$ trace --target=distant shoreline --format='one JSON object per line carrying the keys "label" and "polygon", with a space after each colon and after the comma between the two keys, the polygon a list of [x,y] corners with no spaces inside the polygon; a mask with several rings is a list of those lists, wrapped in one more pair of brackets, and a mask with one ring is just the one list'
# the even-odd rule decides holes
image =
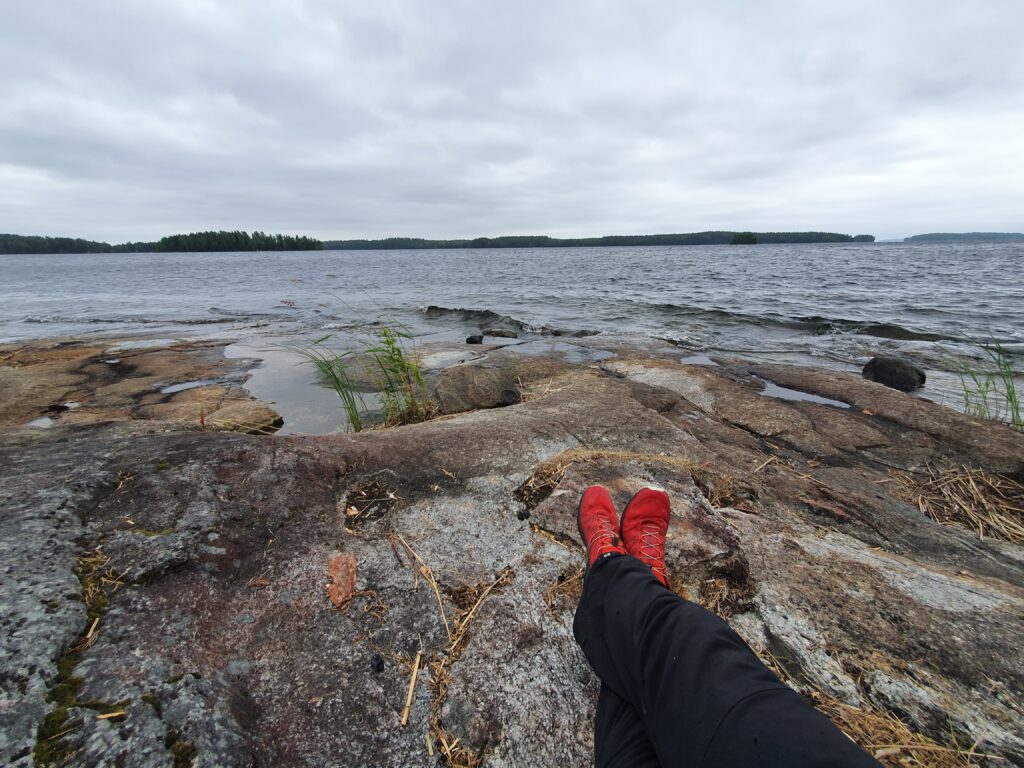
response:
{"label": "distant shoreline", "polygon": [[700,245],[730,245],[874,242],[874,235],[852,235],[828,232],[783,232],[709,231],[689,233],[639,235],[618,235],[584,238],[555,238],[542,235],[483,237],[468,239],[430,239],[406,237],[392,237],[374,240],[360,239],[323,241],[305,236],[268,235],[258,231],[251,234],[241,231],[213,231],[171,235],[152,242],[129,242],[117,245],[78,238],[31,236],[0,233],[0,254],[121,253],[235,252],[289,250],[391,250],[489,248],[549,248]]}
{"label": "distant shoreline", "polygon": [[[581,238],[558,238],[542,235],[507,236],[454,239],[430,239],[414,237],[391,237],[376,239],[321,240],[304,236],[269,235],[262,232],[220,231],[170,235],[153,242],[128,242],[114,245],[104,242],[73,238],[0,234],[0,254],[157,253],[335,250],[407,250],[561,248],[653,246],[792,244],[875,243],[875,236],[867,234],[854,235],[817,231],[785,232],[709,231],[686,233],[637,235],[615,235]],[[1009,243],[1024,242],[1024,233],[1000,232],[968,232],[964,233],[930,233],[882,241],[887,244],[972,243]]]}
{"label": "distant shoreline", "polygon": [[1024,233],[988,232],[969,232],[967,233],[932,233],[916,235],[904,238],[903,243],[999,243],[1024,242]]}

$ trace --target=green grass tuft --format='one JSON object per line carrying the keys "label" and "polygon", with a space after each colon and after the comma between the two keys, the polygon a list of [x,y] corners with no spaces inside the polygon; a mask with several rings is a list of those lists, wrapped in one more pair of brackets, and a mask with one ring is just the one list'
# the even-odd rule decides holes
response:
{"label": "green grass tuft", "polygon": [[1009,355],[998,342],[993,341],[982,346],[989,363],[985,369],[978,369],[962,363],[959,371],[966,412],[986,419],[1001,421],[1016,429],[1024,431],[1024,422],[1021,415],[1020,399],[1016,382],[1017,375],[1013,369]]}
{"label": "green grass tuft", "polygon": [[322,345],[330,336],[319,338],[308,346],[292,345],[287,347],[317,368],[324,383],[336,392],[341,400],[351,428],[355,432],[361,431],[363,427],[362,412],[366,410],[365,404],[348,373],[348,362],[346,358],[350,356],[350,352],[339,354]]}
{"label": "green grass tuft", "polygon": [[288,345],[289,349],[317,368],[324,383],[336,392],[341,400],[352,431],[360,431],[366,427],[370,418],[370,412],[349,371],[349,366],[360,366],[369,372],[380,399],[383,415],[383,425],[390,426],[420,422],[431,417],[435,411],[434,403],[430,400],[421,370],[415,359],[406,349],[405,343],[413,337],[404,327],[398,325],[378,327],[370,337],[356,342],[356,348],[338,354],[324,344],[331,336],[325,336],[306,345]]}

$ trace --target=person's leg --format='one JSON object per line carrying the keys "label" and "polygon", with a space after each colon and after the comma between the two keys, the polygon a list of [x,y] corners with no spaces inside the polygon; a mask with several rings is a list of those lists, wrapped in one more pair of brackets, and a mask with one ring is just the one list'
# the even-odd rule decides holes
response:
{"label": "person's leg", "polygon": [[588,573],[574,623],[574,634],[596,674],[613,693],[628,702],[642,720],[662,766],[753,765],[763,768],[774,766],[874,766],[878,765],[794,691],[781,683],[727,624],[711,613],[671,592],[653,575],[650,568],[631,556],[613,555],[596,561]]}
{"label": "person's leg", "polygon": [[645,725],[631,705],[613,692],[606,686],[602,685],[598,701],[594,730],[594,768],[660,768],[660,764],[647,734]]}

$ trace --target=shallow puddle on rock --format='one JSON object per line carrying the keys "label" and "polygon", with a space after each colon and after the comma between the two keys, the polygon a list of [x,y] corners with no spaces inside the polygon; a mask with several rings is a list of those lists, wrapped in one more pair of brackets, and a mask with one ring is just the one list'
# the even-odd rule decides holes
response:
{"label": "shallow puddle on rock", "polygon": [[763,390],[758,394],[783,400],[808,402],[846,409],[850,408],[849,404],[843,402],[780,386],[768,380],[757,379],[763,386]]}
{"label": "shallow puddle on rock", "polygon": [[[106,349],[105,352],[109,354],[124,351],[128,351],[146,349],[152,347],[170,347],[184,342],[187,339],[177,338],[150,338],[124,341],[117,344]],[[103,361],[113,364],[108,361]]]}
{"label": "shallow puddle on rock", "polygon": [[44,429],[49,428],[55,424],[55,420],[49,417],[44,416],[33,420],[27,423],[28,427]]}
{"label": "shallow puddle on rock", "polygon": [[515,345],[513,350],[509,350],[514,354],[521,354],[528,357],[559,356],[567,363],[572,364],[603,361],[614,356],[613,352],[603,349],[586,347],[563,341],[530,341]]}
{"label": "shallow puddle on rock", "polygon": [[422,371],[430,371],[439,370],[472,360],[478,359],[481,355],[471,350],[444,350],[425,354],[420,358],[420,366]]}
{"label": "shallow puddle on rock", "polygon": [[681,358],[680,361],[683,364],[705,366],[713,366],[717,367],[719,364],[706,355],[698,353],[687,357]]}
{"label": "shallow puddle on rock", "polygon": [[200,387],[212,385],[218,383],[214,380],[196,380],[172,385],[161,388],[160,391],[163,394],[172,394]]}
{"label": "shallow puddle on rock", "polygon": [[[299,355],[287,349],[256,342],[237,342],[225,348],[225,356],[232,359],[256,358],[263,362],[251,370],[243,387],[257,399],[269,403],[284,420],[284,426],[274,434],[281,435],[301,434],[322,435],[343,432],[348,429],[349,423],[338,393],[320,384],[317,370]],[[372,414],[380,412],[380,396],[371,392],[358,392],[370,415],[364,419],[368,423],[373,421]]]}

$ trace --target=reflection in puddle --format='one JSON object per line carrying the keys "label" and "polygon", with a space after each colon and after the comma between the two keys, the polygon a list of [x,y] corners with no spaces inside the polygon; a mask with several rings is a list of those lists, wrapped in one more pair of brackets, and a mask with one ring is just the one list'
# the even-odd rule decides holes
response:
{"label": "reflection in puddle", "polygon": [[849,404],[843,402],[780,386],[771,381],[759,378],[758,380],[763,386],[763,390],[758,394],[783,400],[809,402],[846,409],[851,408]]}
{"label": "reflection in puddle", "polygon": [[[262,363],[251,370],[248,378],[243,385],[256,399],[270,403],[285,422],[276,435],[300,434],[322,435],[348,431],[349,422],[337,393],[320,384],[318,371],[298,354],[283,348],[259,344],[241,342],[225,347],[225,356],[232,359],[247,358],[261,359]],[[379,396],[375,393],[358,392],[370,414],[380,410]]]}

